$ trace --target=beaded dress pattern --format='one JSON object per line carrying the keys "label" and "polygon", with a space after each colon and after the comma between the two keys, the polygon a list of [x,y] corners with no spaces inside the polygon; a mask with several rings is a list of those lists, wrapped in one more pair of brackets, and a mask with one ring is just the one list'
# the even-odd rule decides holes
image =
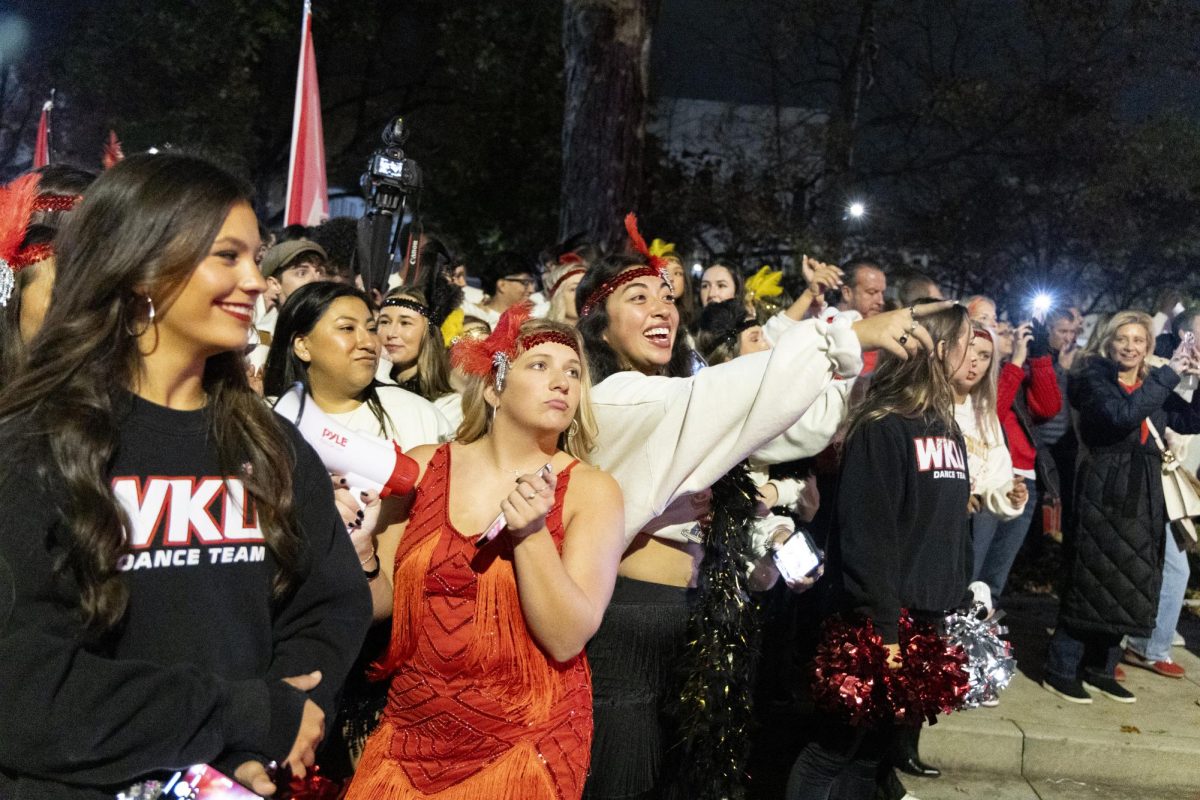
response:
{"label": "beaded dress pattern", "polygon": [[[392,639],[388,654],[375,673],[390,680],[389,699],[380,724],[369,740],[347,796],[349,800],[407,798],[450,800],[472,798],[579,799],[589,764],[592,729],[590,673],[583,653],[564,663],[556,663],[538,647],[525,626],[513,570],[511,546],[503,535],[478,550],[470,537],[454,529],[449,518],[450,445],[443,445],[432,457],[415,496],[409,522],[396,557]],[[562,505],[575,461],[558,475],[554,504],[546,524],[560,552],[563,540]]]}

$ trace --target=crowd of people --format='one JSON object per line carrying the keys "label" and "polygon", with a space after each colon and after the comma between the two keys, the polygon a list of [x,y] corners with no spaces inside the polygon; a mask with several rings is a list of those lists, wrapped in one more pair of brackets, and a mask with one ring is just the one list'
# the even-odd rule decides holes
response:
{"label": "crowd of people", "polygon": [[[669,242],[644,240],[631,214],[628,248],[613,253],[577,237],[529,258],[512,252],[468,264],[448,236],[423,235],[415,273],[366,290],[357,275],[353,219],[269,232],[255,216],[248,187],[217,166],[186,154],[133,155],[100,174],[46,167],[3,187],[0,259],[0,511],[0,796],[157,798],[174,769],[205,763],[265,797],[295,778],[340,784],[349,799],[724,797],[745,784],[748,738],[758,681],[787,680],[774,694],[820,696],[824,675],[809,656],[851,634],[880,653],[879,669],[902,671],[922,656],[909,630],[938,631],[948,611],[998,606],[1023,543],[1057,536],[1063,542],[1059,617],[1046,657],[1044,689],[1071,703],[1137,699],[1122,683],[1122,664],[1180,678],[1170,652],[1187,582],[1186,540],[1169,523],[1160,476],[1164,458],[1188,460],[1188,437],[1199,432],[1197,309],[1171,298],[1152,315],[1127,309],[1100,319],[1084,343],[1079,309],[1066,303],[1036,317],[1006,298],[946,299],[933,279],[862,258],[834,265],[805,257],[793,279],[723,261],[692,275]],[[918,753],[920,723],[897,706],[867,722],[818,706],[785,788],[787,799],[907,797],[900,773],[937,775]],[[396,443],[416,476],[410,493],[363,492],[328,465],[271,403],[299,386],[308,401],[349,433]],[[788,565],[796,549],[814,559],[798,572]]]}

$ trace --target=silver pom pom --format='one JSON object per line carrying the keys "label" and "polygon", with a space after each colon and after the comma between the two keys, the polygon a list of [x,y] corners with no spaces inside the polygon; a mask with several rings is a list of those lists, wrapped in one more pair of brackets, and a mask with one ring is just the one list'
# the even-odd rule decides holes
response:
{"label": "silver pom pom", "polygon": [[502,352],[496,352],[493,356],[493,365],[495,372],[495,380],[494,385],[497,392],[502,392],[509,367],[509,359],[507,354]]}
{"label": "silver pom pom", "polygon": [[0,258],[0,307],[6,307],[15,287],[15,274],[8,262]]}
{"label": "silver pom pom", "polygon": [[1016,662],[1012,655],[1011,644],[1000,637],[1007,634],[1007,628],[998,624],[1005,612],[999,611],[985,619],[986,610],[982,603],[975,603],[970,610],[956,612],[945,617],[946,637],[950,643],[960,645],[968,656],[967,670],[969,678],[969,688],[963,703],[964,708],[974,708],[986,701],[996,700],[1000,691],[1008,686],[1016,670]]}

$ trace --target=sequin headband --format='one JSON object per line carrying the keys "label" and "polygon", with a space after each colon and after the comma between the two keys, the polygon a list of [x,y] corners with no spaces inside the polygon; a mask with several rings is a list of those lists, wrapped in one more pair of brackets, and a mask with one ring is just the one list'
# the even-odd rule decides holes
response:
{"label": "sequin headband", "polygon": [[494,383],[497,391],[502,391],[509,366],[519,353],[545,343],[556,343],[568,347],[580,355],[578,344],[574,337],[560,331],[544,330],[521,336],[520,329],[531,316],[532,304],[525,302],[511,307],[503,313],[494,330],[485,340],[461,338],[451,347],[451,364],[464,373],[485,377],[495,374]]}
{"label": "sequin headband", "polygon": [[33,207],[33,211],[67,211],[72,210],[77,203],[82,199],[82,195],[47,194],[39,196],[34,202]]}
{"label": "sequin headband", "polygon": [[383,307],[397,307],[411,310],[423,316],[428,320],[432,320],[431,312],[428,306],[407,298],[397,297],[389,297],[383,303]]}
{"label": "sequin headband", "polygon": [[604,282],[591,293],[588,297],[579,313],[581,318],[589,315],[594,309],[603,304],[612,293],[622,286],[639,278],[646,277],[656,277],[661,279],[664,283],[671,284],[670,276],[665,269],[651,266],[642,266],[629,269],[620,273]]}
{"label": "sequin headband", "polygon": [[584,274],[586,270],[583,266],[567,270],[551,287],[549,291],[549,296],[556,294],[558,290],[564,282],[572,276]]}

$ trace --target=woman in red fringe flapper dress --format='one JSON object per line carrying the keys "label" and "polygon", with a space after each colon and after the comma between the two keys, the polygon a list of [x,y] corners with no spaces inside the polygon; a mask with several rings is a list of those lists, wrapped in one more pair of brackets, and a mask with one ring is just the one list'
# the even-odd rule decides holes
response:
{"label": "woman in red fringe flapper dress", "polygon": [[[388,704],[366,747],[347,796],[351,800],[506,798],[580,798],[589,763],[592,726],[590,674],[582,648],[598,626],[612,590],[623,545],[622,498],[610,476],[581,462],[596,432],[587,399],[586,361],[574,329],[555,323],[528,320],[525,306],[508,311],[488,340],[456,344],[453,361],[471,380],[464,394],[464,421],[455,443],[411,451],[423,471],[405,521],[379,536],[381,562],[395,564],[391,581],[373,580],[377,615],[393,614],[391,644],[377,672],[390,681]],[[500,511],[508,524],[497,537],[479,547],[475,542]]]}

